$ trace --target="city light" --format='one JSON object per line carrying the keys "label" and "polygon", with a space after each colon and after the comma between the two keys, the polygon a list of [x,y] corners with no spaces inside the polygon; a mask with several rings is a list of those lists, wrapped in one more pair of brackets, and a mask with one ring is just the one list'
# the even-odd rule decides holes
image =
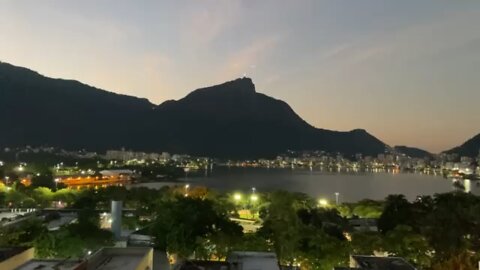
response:
{"label": "city light", "polygon": [[251,197],[251,201],[254,202],[258,201],[258,196],[256,194],[252,194]]}
{"label": "city light", "polygon": [[320,206],[323,207],[327,207],[329,205],[328,200],[324,199],[320,199],[319,202]]}
{"label": "city light", "polygon": [[241,200],[242,199],[242,195],[239,193],[235,193],[233,197],[236,202],[237,200],[237,202]]}

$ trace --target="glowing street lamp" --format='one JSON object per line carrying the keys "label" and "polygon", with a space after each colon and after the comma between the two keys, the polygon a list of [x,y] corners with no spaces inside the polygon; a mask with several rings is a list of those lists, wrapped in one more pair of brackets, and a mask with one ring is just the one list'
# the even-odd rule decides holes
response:
{"label": "glowing street lamp", "polygon": [[188,191],[190,186],[191,185],[187,184],[185,186],[185,197],[188,197]]}
{"label": "glowing street lamp", "polygon": [[252,202],[254,202],[258,201],[258,196],[256,194],[252,194],[250,198]]}
{"label": "glowing street lamp", "polygon": [[325,199],[320,199],[319,202],[320,206],[323,207],[327,207],[328,205],[328,201]]}
{"label": "glowing street lamp", "polygon": [[236,202],[238,202],[242,199],[242,195],[239,193],[235,193],[233,197]]}

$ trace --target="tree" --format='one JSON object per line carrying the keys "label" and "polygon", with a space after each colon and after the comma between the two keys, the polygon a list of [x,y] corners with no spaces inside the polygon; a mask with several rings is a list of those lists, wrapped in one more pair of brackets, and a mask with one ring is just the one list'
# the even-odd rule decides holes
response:
{"label": "tree", "polygon": [[383,234],[387,232],[394,229],[397,225],[410,225],[412,221],[413,217],[410,203],[408,201],[403,195],[389,195],[386,199],[385,204],[385,208],[383,212],[378,221],[378,227]]}
{"label": "tree", "polygon": [[274,250],[281,261],[288,264],[294,264],[294,259],[298,256],[299,242],[301,238],[301,229],[302,223],[296,211],[306,204],[297,201],[298,197],[291,193],[283,191],[276,191],[271,194],[270,199],[271,202],[264,215],[263,225],[260,232],[265,238],[270,239],[273,243]]}
{"label": "tree", "polygon": [[15,190],[17,189],[12,189],[7,192],[6,193],[5,201],[9,207],[23,207],[23,202],[28,199],[30,198],[22,192]]}
{"label": "tree", "polygon": [[95,250],[104,246],[108,246],[112,244],[112,234],[108,231],[99,229],[99,228],[90,224],[71,224],[57,231],[43,234],[35,240],[34,245],[37,257],[44,258],[67,258],[71,257],[73,258],[86,256],[88,251]]}
{"label": "tree", "polygon": [[423,234],[428,238],[430,243],[436,252],[437,259],[441,260],[468,250],[470,248],[479,246],[479,234],[478,227],[480,224],[480,199],[476,196],[460,192],[451,192],[453,193],[437,194],[434,199],[436,205],[431,212],[425,218],[425,225],[422,229]]}
{"label": "tree", "polygon": [[381,215],[383,211],[384,206],[382,202],[380,202],[372,200],[363,200],[354,205],[353,212],[353,216],[357,216],[363,218],[379,218]]}
{"label": "tree", "polygon": [[4,207],[6,202],[6,192],[2,190],[0,190],[0,207]]}
{"label": "tree", "polygon": [[50,206],[54,196],[53,197],[53,193],[51,189],[46,187],[39,187],[35,189],[34,189],[32,194],[33,198],[36,202],[38,204],[42,207],[46,207]]}
{"label": "tree", "polygon": [[339,212],[335,209],[317,208],[311,209],[301,209],[297,211],[297,214],[301,220],[303,225],[310,225],[323,230],[326,233],[341,240],[345,240],[343,233],[347,228],[348,224],[347,220],[340,216]]}
{"label": "tree", "polygon": [[40,220],[33,218],[20,223],[18,227],[13,226],[5,227],[0,227],[0,246],[31,246],[35,239],[46,232],[46,228],[45,228]]}
{"label": "tree", "polygon": [[374,255],[374,251],[382,251],[382,239],[381,235],[377,232],[354,232],[351,236],[351,244],[352,254],[369,255]]}
{"label": "tree", "polygon": [[402,257],[404,258],[413,264],[422,268],[430,267],[432,259],[431,255],[433,251],[425,237],[413,231],[411,227],[404,225],[399,225],[394,229],[387,232],[383,240],[383,249],[393,256]]}
{"label": "tree", "polygon": [[55,191],[52,195],[53,195],[52,200],[57,201],[61,201],[65,203],[69,206],[72,206],[75,202],[77,198],[80,194],[81,192],[76,190],[65,188],[61,189],[59,189]]}
{"label": "tree", "polygon": [[334,206],[339,212],[341,216],[351,218],[349,217],[372,218],[378,218],[381,216],[384,207],[383,202],[365,199],[355,203],[344,203],[340,205]]}
{"label": "tree", "polygon": [[52,189],[56,189],[56,186],[53,177],[52,173],[48,171],[46,171],[39,174],[40,175],[35,175],[31,180],[31,186],[32,188],[41,187],[46,187]]}
{"label": "tree", "polygon": [[214,205],[214,201],[180,196],[173,200],[168,200],[160,202],[157,208],[155,218],[151,227],[151,233],[155,236],[157,248],[163,249],[172,254],[175,254],[181,258],[188,258],[196,251],[202,253],[198,256],[205,257],[208,255],[221,254],[225,253],[221,249],[225,248],[222,241],[229,241],[228,237],[240,237],[242,233],[241,227],[235,223],[229,220],[226,213],[216,211]]}
{"label": "tree", "polygon": [[337,266],[348,264],[349,252],[350,251],[348,242],[329,235],[322,230],[313,226],[306,226],[303,229],[303,236],[299,243],[301,243],[299,247],[300,252],[298,256],[297,262],[300,261],[303,268],[315,270],[330,270]]}
{"label": "tree", "polygon": [[451,269],[460,270],[478,270],[478,265],[479,258],[471,253],[465,251],[454,255],[445,260],[435,263],[431,268],[431,270],[453,270]]}
{"label": "tree", "polygon": [[243,237],[233,244],[232,250],[239,251],[257,251],[261,252],[272,251],[273,247],[271,243],[265,238],[261,235],[257,233],[248,233],[243,235]]}

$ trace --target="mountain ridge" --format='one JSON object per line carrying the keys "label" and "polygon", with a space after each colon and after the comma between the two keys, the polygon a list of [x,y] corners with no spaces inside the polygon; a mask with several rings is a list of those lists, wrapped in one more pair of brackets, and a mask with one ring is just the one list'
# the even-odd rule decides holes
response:
{"label": "mountain ridge", "polygon": [[4,135],[0,139],[0,145],[6,146],[17,145],[46,145],[80,149],[82,148],[100,151],[123,147],[144,151],[163,151],[220,157],[257,157],[272,156],[288,150],[320,150],[350,154],[360,153],[373,155],[384,152],[386,145],[363,129],[355,129],[347,132],[315,128],[304,120],[285,102],[257,92],[251,78],[240,78],[217,85],[196,89],[181,99],[166,101],[156,106],[146,99],[126,95],[122,95],[100,89],[73,80],[51,79],[31,70],[0,62],[0,120],[3,124],[0,129]]}
{"label": "mountain ridge", "polygon": [[393,149],[397,152],[413,158],[433,158],[434,156],[435,155],[423,149],[401,145],[398,145],[393,147]]}
{"label": "mountain ridge", "polygon": [[480,155],[480,133],[467,140],[462,144],[458,146],[448,150],[447,150],[442,153],[455,153],[461,155],[459,156],[463,156],[476,157]]}

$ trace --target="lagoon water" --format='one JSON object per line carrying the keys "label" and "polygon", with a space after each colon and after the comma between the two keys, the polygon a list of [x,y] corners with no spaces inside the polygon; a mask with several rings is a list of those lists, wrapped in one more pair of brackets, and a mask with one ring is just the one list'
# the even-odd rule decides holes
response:
{"label": "lagoon water", "polygon": [[[239,191],[250,192],[253,186],[258,192],[271,191],[280,189],[305,193],[316,198],[325,198],[335,201],[335,191],[340,193],[339,200],[343,202],[353,202],[366,198],[378,200],[384,198],[390,194],[404,194],[408,199],[413,200],[419,195],[431,195],[438,193],[453,191],[454,187],[451,180],[439,176],[414,173],[393,173],[381,172],[377,173],[367,172],[348,173],[344,172],[330,172],[318,170],[298,169],[238,168],[216,167],[211,171],[205,172],[201,171],[180,180],[192,186],[203,186],[222,191]],[[480,187],[476,182],[468,182],[463,184],[474,193],[480,194]],[[139,185],[155,188],[161,187],[167,183],[147,183]]]}

